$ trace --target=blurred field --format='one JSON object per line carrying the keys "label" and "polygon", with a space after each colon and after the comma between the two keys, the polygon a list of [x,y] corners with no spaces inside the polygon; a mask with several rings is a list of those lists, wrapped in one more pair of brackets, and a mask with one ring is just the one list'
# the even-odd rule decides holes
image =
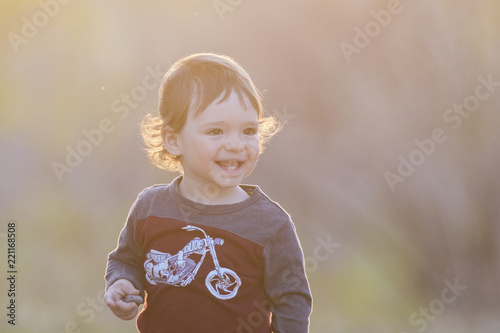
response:
{"label": "blurred field", "polygon": [[[486,0],[356,1],[231,1],[227,0],[153,1],[20,1],[6,0],[0,4],[1,53],[0,110],[0,244],[2,271],[7,272],[5,235],[9,220],[18,223],[17,326],[7,325],[6,310],[1,313],[1,332],[134,332],[134,322],[120,322],[101,302],[107,253],[113,249],[129,209],[140,190],[152,184],[170,182],[176,175],[154,169],[143,154],[138,124],[144,115],[156,108],[157,86],[153,73],[165,71],[177,58],[194,52],[211,51],[231,55],[249,72],[258,88],[264,92],[267,111],[286,123],[281,133],[273,139],[248,182],[257,184],[292,215],[304,248],[314,302],[311,332],[396,333],[494,333],[500,331],[500,162],[498,129],[500,124],[500,3]],[[0,300],[3,310],[8,304],[6,279],[2,279]],[[65,159],[71,150],[84,152],[86,156],[70,157],[71,167]],[[329,251],[322,246],[328,239],[339,246]],[[98,127],[103,136],[94,135],[95,144],[85,144]]]}

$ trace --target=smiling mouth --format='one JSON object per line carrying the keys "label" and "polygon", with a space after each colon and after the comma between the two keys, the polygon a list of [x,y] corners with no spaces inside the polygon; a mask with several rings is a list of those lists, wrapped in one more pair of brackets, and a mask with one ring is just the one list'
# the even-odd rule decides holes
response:
{"label": "smiling mouth", "polygon": [[224,161],[216,161],[216,164],[223,168],[224,169],[231,171],[235,171],[239,169],[243,164],[243,161],[230,160],[226,160]]}

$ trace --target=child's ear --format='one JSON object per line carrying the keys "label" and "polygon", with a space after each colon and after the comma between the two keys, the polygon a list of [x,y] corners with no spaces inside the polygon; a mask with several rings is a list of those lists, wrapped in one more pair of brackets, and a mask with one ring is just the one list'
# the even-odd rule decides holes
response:
{"label": "child's ear", "polygon": [[178,156],[182,154],[181,148],[181,144],[179,136],[179,134],[175,132],[171,128],[167,128],[162,130],[162,134],[163,142],[165,149],[172,155]]}

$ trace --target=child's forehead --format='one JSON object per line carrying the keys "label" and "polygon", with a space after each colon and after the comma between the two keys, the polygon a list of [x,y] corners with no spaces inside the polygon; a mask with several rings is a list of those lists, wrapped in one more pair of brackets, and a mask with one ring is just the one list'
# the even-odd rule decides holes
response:
{"label": "child's forehead", "polygon": [[245,93],[240,90],[233,88],[229,90],[227,89],[225,90],[212,100],[207,100],[206,96],[197,92],[193,94],[188,112],[188,115],[192,118],[196,118],[202,113],[209,107],[218,106],[224,104],[237,104],[245,110],[250,111],[255,111],[258,115],[259,113],[253,106],[248,97]]}

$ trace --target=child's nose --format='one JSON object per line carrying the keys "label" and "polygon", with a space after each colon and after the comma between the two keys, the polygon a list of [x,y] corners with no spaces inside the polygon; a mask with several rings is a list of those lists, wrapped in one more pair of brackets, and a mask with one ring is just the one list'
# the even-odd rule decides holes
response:
{"label": "child's nose", "polygon": [[225,143],[224,149],[231,151],[240,151],[244,150],[244,145],[243,141],[240,137],[236,135],[231,135],[233,136],[229,136]]}

